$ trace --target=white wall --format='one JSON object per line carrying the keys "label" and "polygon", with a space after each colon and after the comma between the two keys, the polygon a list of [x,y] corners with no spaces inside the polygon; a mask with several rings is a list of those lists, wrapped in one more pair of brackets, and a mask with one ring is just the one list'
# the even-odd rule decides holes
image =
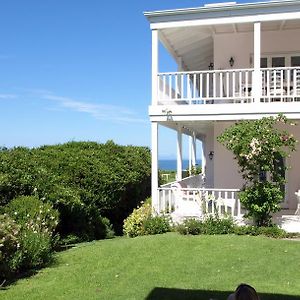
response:
{"label": "white wall", "polygon": [[215,142],[214,144],[215,148],[214,163],[214,188],[241,188],[243,185],[243,181],[240,174],[238,172],[238,166],[236,162],[233,158],[232,153],[225,148],[222,144],[217,141],[217,137],[223,133],[225,129],[233,124],[233,122],[216,122],[214,128],[214,138]]}
{"label": "white wall", "polygon": [[[250,62],[250,58],[253,53],[253,38],[254,32],[244,33],[225,34],[215,35],[214,40],[214,61],[215,69],[229,69],[231,68],[229,64],[230,57],[233,57],[235,61],[234,68],[247,68],[251,67]],[[282,54],[287,53],[300,53],[300,39],[298,38],[300,35],[300,29],[295,30],[271,31],[263,31],[261,34],[261,50],[262,54],[267,54],[278,53]]]}

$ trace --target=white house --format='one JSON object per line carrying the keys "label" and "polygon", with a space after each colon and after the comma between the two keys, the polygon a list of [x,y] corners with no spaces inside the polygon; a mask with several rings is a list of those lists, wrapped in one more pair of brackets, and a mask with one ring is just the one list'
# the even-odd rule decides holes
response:
{"label": "white house", "polygon": [[[206,5],[196,8],[146,12],[145,15],[149,20],[152,33],[152,102],[149,108],[152,132],[152,194],[153,208],[158,212],[165,211],[181,215],[198,216],[204,210],[200,206],[200,199],[220,199],[215,207],[206,200],[206,210],[217,209],[231,213],[235,217],[241,216],[242,212],[239,202],[237,192],[242,186],[243,182],[231,153],[215,140],[222,132],[236,120],[260,118],[266,116],[274,116],[281,112],[292,120],[300,120],[300,0],[284,0],[242,4],[231,2]],[[162,186],[158,186],[158,129],[160,125],[177,131],[177,182]],[[300,189],[300,158],[298,145],[297,151],[283,163],[293,167],[286,172],[285,200],[282,202],[283,214],[295,214],[297,207],[299,212],[299,201],[295,193]],[[197,155],[202,155],[203,175],[182,179],[182,134],[190,136],[192,148],[191,162],[195,164]],[[178,64],[178,71],[163,73],[159,72],[159,42],[163,45]],[[300,126],[294,126],[291,133],[300,141]],[[195,140],[201,140],[203,147],[202,153],[197,152]]]}

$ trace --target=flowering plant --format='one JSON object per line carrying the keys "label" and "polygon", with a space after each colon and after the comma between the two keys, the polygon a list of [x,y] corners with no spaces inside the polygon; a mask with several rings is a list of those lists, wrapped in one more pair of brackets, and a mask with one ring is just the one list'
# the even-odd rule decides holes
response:
{"label": "flowering plant", "polygon": [[224,145],[229,150],[233,152],[234,156],[238,163],[240,172],[245,180],[245,184],[240,196],[240,200],[248,211],[248,216],[252,217],[257,225],[269,225],[271,217],[270,213],[280,210],[280,202],[283,198],[283,191],[282,187],[285,182],[285,170],[288,168],[282,163],[285,157],[289,156],[292,151],[294,151],[297,141],[291,133],[290,135],[286,129],[288,125],[293,126],[297,124],[288,121],[284,115],[281,114],[276,117],[263,118],[258,120],[244,120],[239,122],[225,130],[223,134],[218,137],[218,141]]}

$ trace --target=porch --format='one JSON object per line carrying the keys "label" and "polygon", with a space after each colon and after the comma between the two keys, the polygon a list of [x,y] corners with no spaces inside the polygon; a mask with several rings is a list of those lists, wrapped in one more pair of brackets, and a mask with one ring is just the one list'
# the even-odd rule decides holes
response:
{"label": "porch", "polygon": [[[229,189],[205,188],[204,186],[203,174],[199,174],[199,175],[187,177],[180,181],[177,181],[166,184],[158,188],[158,201],[154,209],[157,213],[162,214],[169,215],[174,223],[181,223],[184,219],[189,218],[202,219],[207,216],[230,217],[239,225],[252,224],[243,217],[246,211],[241,204],[239,197],[240,189]],[[273,222],[288,232],[300,232],[300,212],[283,208],[281,211],[273,215]],[[299,201],[298,208],[300,203]]]}

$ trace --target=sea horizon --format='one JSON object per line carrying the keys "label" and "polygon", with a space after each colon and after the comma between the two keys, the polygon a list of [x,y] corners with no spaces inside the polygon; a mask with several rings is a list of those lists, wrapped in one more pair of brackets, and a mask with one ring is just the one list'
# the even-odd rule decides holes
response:
{"label": "sea horizon", "polygon": [[[159,169],[162,170],[171,171],[175,171],[177,167],[177,160],[175,159],[159,159],[158,163],[159,165]],[[188,169],[189,167],[189,160],[187,159],[183,159],[182,162],[182,166],[183,170]],[[201,160],[197,160],[197,165],[200,165],[201,167]]]}

